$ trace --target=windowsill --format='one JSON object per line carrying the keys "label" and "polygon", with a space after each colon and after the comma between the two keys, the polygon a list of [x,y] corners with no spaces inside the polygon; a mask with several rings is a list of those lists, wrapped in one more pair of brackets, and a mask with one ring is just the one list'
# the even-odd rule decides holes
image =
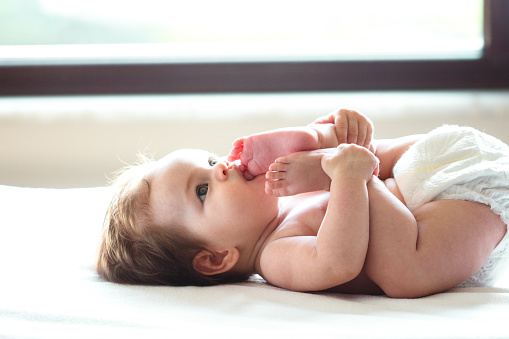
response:
{"label": "windowsill", "polygon": [[137,120],[152,121],[156,120],[167,121],[175,120],[180,121],[195,120],[206,121],[237,120],[247,117],[270,117],[279,116],[286,119],[311,116],[316,117],[342,107],[360,110],[373,119],[418,116],[426,117],[450,115],[509,115],[509,89],[505,90],[461,91],[430,91],[352,92],[266,94],[205,94],[173,95],[116,95],[94,96],[0,97],[0,119],[18,118],[40,120],[67,120],[84,118],[99,121],[128,121]]}
{"label": "windowsill", "polygon": [[84,96],[56,97],[0,97],[0,133],[4,147],[0,148],[0,184],[37,187],[88,187],[105,185],[110,174],[127,164],[135,162],[137,153],[142,152],[158,158],[177,148],[203,148],[221,155],[227,154],[234,139],[240,136],[280,127],[306,125],[318,117],[341,107],[359,109],[374,121],[376,138],[388,138],[417,133],[425,133],[445,123],[450,124],[469,125],[485,131],[509,143],[509,89],[504,91],[432,91],[410,92],[358,92],[270,94],[176,95]]}
{"label": "windowsill", "polygon": [[473,39],[436,41],[426,43],[422,41],[391,42],[387,41],[335,41],[254,43],[169,43],[123,44],[73,44],[51,45],[0,45],[0,65],[9,66],[73,65],[111,65],[134,64],[138,65],[160,63],[222,63],[251,62],[301,62],[346,61],[429,60],[472,60],[481,58],[484,42],[482,38]]}

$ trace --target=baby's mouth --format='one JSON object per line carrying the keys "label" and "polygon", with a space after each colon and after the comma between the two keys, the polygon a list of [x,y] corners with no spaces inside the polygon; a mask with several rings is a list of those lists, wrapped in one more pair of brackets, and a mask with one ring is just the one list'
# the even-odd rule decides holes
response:
{"label": "baby's mouth", "polygon": [[246,181],[250,181],[254,179],[256,177],[249,173],[245,166],[241,163],[240,159],[237,160],[233,161],[233,162],[237,167],[239,169],[242,176]]}
{"label": "baby's mouth", "polygon": [[248,172],[249,171],[244,171],[242,174],[243,176],[246,181],[250,181],[254,179],[255,177]]}

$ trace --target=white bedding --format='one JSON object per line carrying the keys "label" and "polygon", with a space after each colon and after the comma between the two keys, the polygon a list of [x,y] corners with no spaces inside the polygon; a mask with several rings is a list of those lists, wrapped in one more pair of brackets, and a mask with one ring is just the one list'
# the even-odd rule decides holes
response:
{"label": "white bedding", "polygon": [[410,338],[509,338],[509,271],[495,288],[454,289],[445,293],[414,300],[397,300],[379,296],[316,294],[295,293],[266,285],[258,279],[240,284],[210,287],[155,287],[119,285],[103,281],[93,271],[93,260],[100,228],[110,193],[109,188],[63,189],[37,189],[0,186],[0,263],[1,267],[0,292],[0,338],[196,338],[277,338]]}

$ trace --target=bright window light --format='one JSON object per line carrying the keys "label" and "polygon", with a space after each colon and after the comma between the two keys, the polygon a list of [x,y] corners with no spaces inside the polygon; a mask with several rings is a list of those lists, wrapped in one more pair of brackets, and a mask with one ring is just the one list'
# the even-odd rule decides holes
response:
{"label": "bright window light", "polygon": [[0,4],[0,62],[4,64],[37,63],[112,63],[259,61],[419,59],[478,58],[483,47],[483,0],[430,0],[423,2],[400,0],[375,0],[355,1],[317,0],[302,3],[286,0],[261,0],[254,2],[231,0],[192,0],[188,1],[156,0],[133,1],[129,0],[3,0]]}

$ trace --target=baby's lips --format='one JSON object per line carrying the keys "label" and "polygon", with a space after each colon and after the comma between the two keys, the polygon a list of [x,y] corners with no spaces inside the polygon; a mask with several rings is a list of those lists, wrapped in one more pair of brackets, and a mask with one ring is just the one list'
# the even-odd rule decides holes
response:
{"label": "baby's lips", "polygon": [[241,162],[241,160],[239,159],[235,159],[233,160],[229,160],[230,162],[236,166],[242,171],[244,171],[245,167]]}

